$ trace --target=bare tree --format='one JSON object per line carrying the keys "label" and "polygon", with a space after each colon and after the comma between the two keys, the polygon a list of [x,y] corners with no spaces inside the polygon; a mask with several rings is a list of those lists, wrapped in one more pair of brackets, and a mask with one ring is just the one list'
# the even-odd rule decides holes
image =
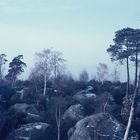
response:
{"label": "bare tree", "polygon": [[60,132],[61,128],[60,130],[61,124],[61,114],[62,116],[61,111],[61,104],[60,100],[59,100],[56,106],[55,119],[56,119],[57,131],[57,140],[60,140]]}
{"label": "bare tree", "polygon": [[0,81],[2,81],[3,77],[3,72],[2,74],[3,66],[8,60],[6,59],[6,55],[4,54],[0,54]]}
{"label": "bare tree", "polygon": [[103,82],[107,79],[108,71],[108,66],[104,63],[99,63],[97,67],[97,77],[98,81],[102,82],[103,85]]}
{"label": "bare tree", "polygon": [[43,81],[44,84],[43,93],[45,96],[47,88],[47,84],[48,80],[50,80],[53,76],[55,80],[57,76],[61,66],[62,66],[62,65],[64,61],[63,56],[62,58],[62,53],[57,51],[53,51],[52,49],[45,49],[40,53],[36,53],[36,58],[35,69],[38,69],[38,73],[40,77],[43,77],[44,81],[43,79],[44,83]]}
{"label": "bare tree", "polygon": [[62,66],[66,60],[63,58],[63,54],[62,53],[57,51],[53,51],[52,54],[52,59],[53,71],[54,79],[56,79],[58,75],[58,74],[62,72],[61,67],[62,69]]}
{"label": "bare tree", "polygon": [[51,75],[52,65],[52,49],[45,49],[40,53],[36,53],[36,61],[35,68],[37,68],[40,73],[40,75],[42,75],[44,79],[44,87],[43,92],[44,96],[46,94],[47,82]]}
{"label": "bare tree", "polygon": [[63,115],[67,108],[67,102],[65,98],[64,96],[63,98],[63,91],[61,91],[60,89],[56,91],[56,95],[57,94],[51,101],[51,103],[49,107],[49,111],[50,115],[56,124],[57,134],[57,140],[60,140],[61,138],[61,129],[62,119]]}
{"label": "bare tree", "polygon": [[52,77],[53,87],[55,88],[59,88],[61,82],[60,81],[61,78],[62,80],[62,76],[65,72],[65,67],[64,62],[67,61],[63,58],[63,54],[62,53],[57,51],[53,51],[52,54],[52,66],[53,64],[52,71]]}

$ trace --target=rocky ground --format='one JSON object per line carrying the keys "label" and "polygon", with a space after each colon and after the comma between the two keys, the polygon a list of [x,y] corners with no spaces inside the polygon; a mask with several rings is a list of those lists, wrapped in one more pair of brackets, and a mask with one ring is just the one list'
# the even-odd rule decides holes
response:
{"label": "rocky ground", "polygon": [[[65,108],[60,115],[60,132],[60,140],[122,140],[125,132],[126,127],[120,115],[121,109],[120,105],[117,100],[114,91],[114,94],[108,92],[104,92],[99,94],[97,94],[92,91],[92,87],[88,87],[88,88],[84,90],[80,90],[76,92],[69,98],[66,100],[71,100],[72,103],[67,104],[66,107],[60,106],[61,110]],[[58,117],[58,114],[56,114],[55,109],[60,105],[60,102],[57,104],[53,97],[49,99],[48,97],[40,94],[36,95],[32,95],[28,94],[26,90],[21,92],[16,92],[10,95],[9,99],[4,98],[4,94],[1,94],[1,107],[0,116],[1,114],[0,123],[0,136],[1,140],[57,140],[57,128],[56,117]],[[132,124],[132,128],[129,134],[129,140],[139,140],[140,112],[139,101],[136,110],[136,117]],[[5,106],[6,111],[2,111]],[[63,101],[61,104],[65,105]],[[55,102],[49,102],[53,100]],[[7,104],[10,102],[10,105]],[[56,104],[56,106],[52,105]]]}

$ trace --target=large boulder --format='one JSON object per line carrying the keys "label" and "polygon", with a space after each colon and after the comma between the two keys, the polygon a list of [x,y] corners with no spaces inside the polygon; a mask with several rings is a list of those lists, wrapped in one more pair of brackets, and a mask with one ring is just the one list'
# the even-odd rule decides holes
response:
{"label": "large boulder", "polygon": [[78,105],[73,105],[68,108],[65,112],[62,118],[62,135],[64,140],[65,138],[63,137],[67,137],[67,133],[69,129],[75,125],[76,123],[77,122],[82,119],[86,117],[86,111],[84,107],[80,104],[76,104]]}
{"label": "large boulder", "polygon": [[43,119],[44,116],[40,116],[43,115],[39,112],[34,104],[29,104],[31,105],[24,103],[17,104],[19,103],[16,104],[10,107],[9,112],[12,112],[16,114],[19,113],[24,113],[25,115],[25,121],[26,123],[37,122],[44,121],[44,117]]}
{"label": "large boulder", "polygon": [[40,122],[36,123],[30,123],[22,126],[18,129],[17,129],[10,133],[8,137],[7,136],[6,140],[45,140],[49,139],[47,140],[51,139],[50,136],[50,125],[46,124],[48,123],[43,123]]}
{"label": "large boulder", "polygon": [[95,101],[96,95],[94,93],[88,92],[86,91],[88,90],[83,90],[78,92],[72,97],[80,103],[83,104],[90,101]]}
{"label": "large boulder", "polygon": [[80,104],[76,104],[78,105],[73,105],[68,108],[65,112],[63,116],[62,121],[67,121],[65,122],[70,121],[72,123],[76,123],[78,121],[82,119],[86,116],[86,111],[82,105]]}
{"label": "large boulder", "polygon": [[[85,118],[76,123],[75,127],[71,128],[68,133],[68,140],[100,140],[123,140],[123,138],[125,131],[126,127],[120,123],[113,117],[109,114],[105,113],[99,113]],[[131,130],[129,134],[128,140],[138,140],[138,136],[136,132],[132,130]]]}
{"label": "large boulder", "polygon": [[37,110],[35,105],[34,104],[30,105],[26,104],[14,104],[16,105],[11,106],[8,111],[2,114],[0,118],[0,140],[5,140],[5,138],[11,131],[20,127],[21,125],[29,123],[38,122],[45,122],[45,117]]}
{"label": "large boulder", "polygon": [[18,104],[14,104],[14,105],[10,107],[10,110],[15,110],[17,112],[21,112],[32,113],[36,113],[34,114],[38,113],[38,112],[34,104],[28,105],[30,104],[22,103],[16,103]]}
{"label": "large boulder", "polygon": [[78,92],[73,96],[73,99],[77,101],[77,102],[81,104],[86,108],[88,108],[89,111],[94,109],[94,104],[96,100],[96,95],[93,93],[87,90],[83,90]]}
{"label": "large boulder", "polygon": [[25,121],[25,117],[26,117],[24,113],[20,112],[3,112],[5,113],[1,114],[0,121],[0,140],[5,140],[5,137],[13,130],[21,125],[26,123]]}

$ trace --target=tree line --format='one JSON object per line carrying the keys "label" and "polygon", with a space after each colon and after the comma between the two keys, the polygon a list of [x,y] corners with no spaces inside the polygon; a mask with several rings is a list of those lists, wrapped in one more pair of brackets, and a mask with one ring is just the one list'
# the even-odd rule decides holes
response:
{"label": "tree line", "polygon": [[[50,81],[53,82],[54,88],[56,88],[59,82],[58,82],[60,78],[63,79],[71,79],[76,80],[74,76],[69,72],[67,72],[66,67],[66,59],[64,59],[62,52],[56,51],[51,48],[47,49],[45,49],[41,52],[35,54],[35,61],[33,67],[31,68],[28,80],[32,82],[34,86],[35,92],[37,92],[42,89],[43,89],[43,94],[45,95],[46,93],[47,85]],[[13,87],[14,87],[16,83],[19,79],[18,77],[24,72],[24,70],[27,66],[27,65],[23,60],[23,55],[19,55],[13,58],[9,65],[8,71],[6,75],[4,73],[4,65],[8,62],[6,54],[1,54],[0,57],[0,81],[1,83],[6,82]],[[108,77],[112,77],[112,81],[116,82],[119,81],[120,77],[120,75],[116,67],[110,75],[109,73],[109,69],[106,63],[99,63],[97,66],[95,76],[91,79],[94,79],[102,83],[102,85],[104,81],[109,80]],[[77,80],[83,82],[88,82],[91,78],[89,74],[86,69],[84,69],[80,72],[79,77]],[[39,87],[42,83],[43,87]]]}

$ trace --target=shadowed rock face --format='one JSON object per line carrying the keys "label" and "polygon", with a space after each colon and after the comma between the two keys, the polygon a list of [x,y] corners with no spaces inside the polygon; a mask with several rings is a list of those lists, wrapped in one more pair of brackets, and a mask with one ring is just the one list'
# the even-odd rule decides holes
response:
{"label": "shadowed rock face", "polygon": [[30,123],[26,125],[21,126],[20,128],[15,130],[11,133],[10,134],[7,138],[6,140],[46,140],[47,138],[50,139],[49,137],[50,133],[50,128],[48,124],[39,122],[40,123]]}
{"label": "shadowed rock face", "polygon": [[68,108],[65,112],[62,119],[62,130],[63,134],[62,132],[63,137],[67,137],[67,131],[77,123],[75,122],[77,122],[82,119],[86,117],[86,111],[84,107],[80,104],[76,104],[78,105],[73,105]]}
{"label": "shadowed rock face", "polygon": [[77,101],[82,104],[86,104],[84,103],[89,102],[91,101],[94,102],[96,98],[96,95],[93,93],[89,92],[85,90],[81,90],[83,91],[80,91],[73,96],[73,98]]}
{"label": "shadowed rock face", "polygon": [[38,112],[34,105],[32,103],[31,105],[23,103],[17,104],[19,103],[15,104],[9,108],[11,109],[9,110],[15,110],[16,112],[20,112],[33,113],[37,114]]}
{"label": "shadowed rock face", "polygon": [[86,112],[84,108],[81,104],[76,104],[78,105],[73,105],[69,107],[66,111],[63,116],[63,121],[71,119],[73,122],[76,122],[82,119],[86,116],[86,113],[84,112]]}
{"label": "shadowed rock face", "polygon": [[[68,133],[68,140],[102,140],[123,140],[124,132],[125,134],[125,129],[126,127],[118,122],[115,118],[108,114],[100,113],[85,118],[79,121],[75,126],[76,127],[71,128]],[[138,140],[138,136],[136,132],[132,130],[131,131],[128,140]]]}
{"label": "shadowed rock face", "polygon": [[109,92],[104,92],[97,95],[93,93],[89,92],[86,92],[86,90],[81,90],[83,91],[80,91],[73,96],[73,99],[77,101],[79,103],[83,105],[87,111],[88,116],[89,115],[102,112],[107,113],[114,115],[115,110],[116,112],[117,106],[113,97]]}

